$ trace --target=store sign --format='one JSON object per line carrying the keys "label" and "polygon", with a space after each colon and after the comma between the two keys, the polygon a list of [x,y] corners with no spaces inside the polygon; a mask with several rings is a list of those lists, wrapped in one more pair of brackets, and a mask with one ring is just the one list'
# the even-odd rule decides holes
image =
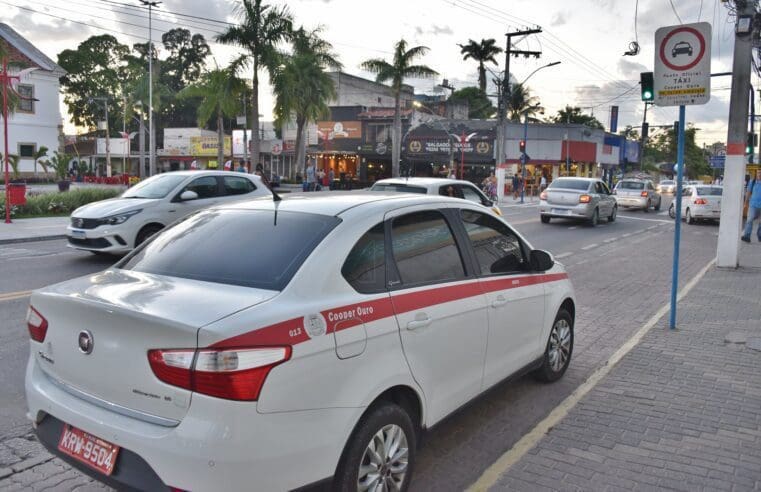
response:
{"label": "store sign", "polygon": [[[434,154],[449,154],[452,143],[450,140],[430,139],[411,140],[408,145],[409,152],[415,154],[425,153]],[[492,143],[487,141],[466,141],[463,146],[459,141],[455,141],[453,149],[455,153],[459,153],[485,155],[491,157],[492,147]]]}
{"label": "store sign", "polygon": [[[192,156],[216,156],[218,153],[218,137],[192,136],[194,137],[190,137],[190,152]],[[229,136],[224,136],[224,148],[223,153],[226,155],[230,155],[231,151],[231,140]]]}
{"label": "store sign", "polygon": [[350,139],[361,139],[362,135],[361,126],[361,122],[357,121],[317,121],[317,127],[318,135],[321,140]]}

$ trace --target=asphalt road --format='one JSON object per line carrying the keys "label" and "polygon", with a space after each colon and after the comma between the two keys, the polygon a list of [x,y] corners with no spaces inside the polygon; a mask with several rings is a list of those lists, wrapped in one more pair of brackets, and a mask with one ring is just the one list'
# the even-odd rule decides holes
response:
{"label": "asphalt road", "polygon": [[[554,220],[549,224],[540,224],[536,203],[503,207],[505,218],[537,248],[549,250],[567,267],[577,293],[577,335],[573,361],[565,378],[554,385],[542,385],[527,377],[499,385],[471,405],[447,419],[426,436],[427,445],[421,449],[412,490],[461,489],[474,482],[486,468],[578,386],[668,300],[674,225],[666,214],[670,200],[665,199],[660,213],[623,210],[613,224],[602,223],[596,228],[564,220]],[[24,416],[23,375],[28,353],[28,336],[24,323],[27,301],[23,292],[53,283],[102,270],[114,260],[67,249],[63,240],[0,246],[0,319],[4,320],[0,326],[0,442],[29,433],[29,425]],[[684,283],[714,256],[718,228],[714,224],[683,227],[681,274]],[[2,296],[14,292],[19,292],[17,299]]]}

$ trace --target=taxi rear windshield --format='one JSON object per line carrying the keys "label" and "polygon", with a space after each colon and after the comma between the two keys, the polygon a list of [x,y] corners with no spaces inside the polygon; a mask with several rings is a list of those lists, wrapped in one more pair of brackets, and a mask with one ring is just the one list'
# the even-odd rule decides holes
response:
{"label": "taxi rear windshield", "polygon": [[621,181],[618,186],[619,189],[626,190],[643,190],[645,185],[643,182],[627,181]]}
{"label": "taxi rear windshield", "polygon": [[405,184],[386,183],[382,184],[377,184],[373,185],[370,191],[395,192],[402,192],[411,193],[426,194],[427,189],[422,187],[407,185]]}
{"label": "taxi rear windshield", "polygon": [[152,274],[271,290],[283,290],[310,253],[341,220],[335,217],[308,213],[270,211],[225,209],[204,211],[194,215],[157,235],[155,239],[118,264],[118,268]]}
{"label": "taxi rear windshield", "polygon": [[565,178],[559,178],[554,181],[550,184],[549,188],[562,189],[569,189],[585,191],[588,190],[590,183],[589,181],[581,179]]}

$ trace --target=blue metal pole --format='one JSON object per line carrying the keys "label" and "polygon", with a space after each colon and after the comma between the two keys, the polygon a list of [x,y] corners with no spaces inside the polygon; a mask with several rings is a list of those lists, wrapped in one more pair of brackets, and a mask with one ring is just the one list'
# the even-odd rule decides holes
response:
{"label": "blue metal pole", "polygon": [[524,150],[521,155],[522,173],[522,177],[521,198],[520,203],[523,204],[526,185],[526,162],[527,162],[525,145],[527,145],[527,136],[528,118],[528,114],[526,111],[524,114],[524,133],[523,137],[524,145]]}
{"label": "blue metal pole", "polygon": [[676,219],[675,226],[672,280],[670,320],[670,329],[676,329],[677,301],[679,258],[679,254],[681,227],[681,215],[682,189],[684,166],[685,112],[685,105],[679,106],[679,124],[677,154],[677,177],[676,200],[675,211]]}

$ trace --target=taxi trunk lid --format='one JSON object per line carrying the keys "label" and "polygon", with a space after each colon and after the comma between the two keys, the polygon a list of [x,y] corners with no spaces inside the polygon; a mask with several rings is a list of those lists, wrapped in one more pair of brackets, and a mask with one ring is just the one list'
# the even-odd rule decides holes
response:
{"label": "taxi trunk lid", "polygon": [[580,195],[585,194],[587,191],[583,191],[568,189],[563,189],[559,188],[553,189],[551,188],[547,190],[547,203],[551,205],[556,205],[569,206],[578,204]]}
{"label": "taxi trunk lid", "polygon": [[[55,285],[33,294],[30,305],[47,320],[48,326],[44,341],[40,344],[32,341],[32,355],[50,378],[74,394],[118,412],[149,421],[154,417],[179,422],[186,413],[191,401],[191,391],[163,383],[153,373],[148,360],[148,351],[154,349],[196,349],[198,330],[203,326],[273,297],[277,292],[112,269],[100,273]],[[79,341],[82,336],[91,338],[92,350],[87,354]]]}

